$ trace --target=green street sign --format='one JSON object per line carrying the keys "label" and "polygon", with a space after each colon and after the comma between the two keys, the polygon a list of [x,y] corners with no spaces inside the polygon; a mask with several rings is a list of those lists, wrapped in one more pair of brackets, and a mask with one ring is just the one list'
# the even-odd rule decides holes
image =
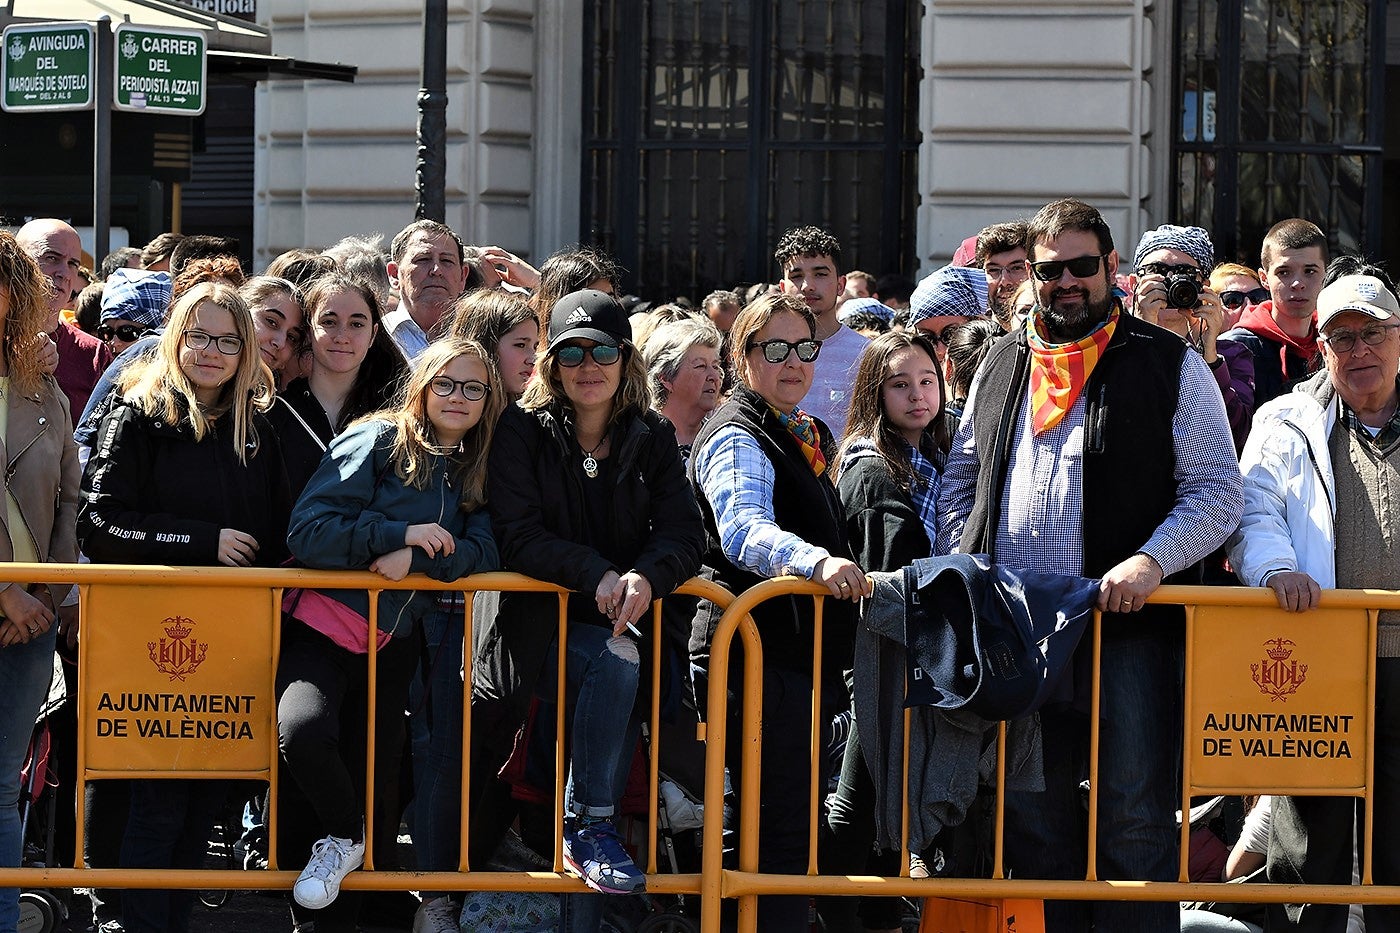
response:
{"label": "green street sign", "polygon": [[204,112],[206,99],[206,44],[204,34],[198,31],[139,27],[122,23],[115,29],[115,92],[114,105],[118,110],[192,116]]}
{"label": "green street sign", "polygon": [[93,80],[95,51],[95,28],[87,23],[56,22],[39,24],[11,25],[3,30],[3,57],[0,61],[0,81],[4,89],[0,105],[6,111],[53,111],[90,109],[93,104]]}

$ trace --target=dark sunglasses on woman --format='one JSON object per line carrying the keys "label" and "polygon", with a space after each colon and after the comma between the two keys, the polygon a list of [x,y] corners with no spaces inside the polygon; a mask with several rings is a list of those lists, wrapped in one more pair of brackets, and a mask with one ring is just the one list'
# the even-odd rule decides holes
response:
{"label": "dark sunglasses on woman", "polygon": [[1247,304],[1257,304],[1270,299],[1272,293],[1266,288],[1261,287],[1247,291],[1229,290],[1220,293],[1221,301],[1224,307],[1232,309],[1243,307]]}
{"label": "dark sunglasses on woman", "polygon": [[747,349],[761,348],[765,361],[775,364],[785,362],[794,350],[802,363],[812,363],[818,356],[823,341],[812,339],[791,342],[779,339],[772,339],[760,342],[751,342]]}
{"label": "dark sunglasses on woman", "polygon": [[621,347],[597,344],[589,348],[577,345],[567,345],[560,348],[556,354],[559,365],[568,368],[579,367],[583,362],[586,354],[591,355],[595,363],[601,366],[608,366],[617,362],[621,354]]}
{"label": "dark sunglasses on woman", "polygon": [[96,328],[95,335],[99,340],[108,341],[115,337],[126,343],[134,342],[143,331],[138,326],[127,324],[114,328],[108,325],[104,324]]}

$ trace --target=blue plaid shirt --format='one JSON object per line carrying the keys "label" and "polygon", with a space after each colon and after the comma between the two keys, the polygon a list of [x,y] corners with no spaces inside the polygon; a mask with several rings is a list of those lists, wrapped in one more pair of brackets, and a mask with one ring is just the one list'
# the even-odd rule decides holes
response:
{"label": "blue plaid shirt", "polygon": [[701,488],[714,512],[724,554],[735,565],[763,577],[794,575],[810,579],[818,562],[830,554],[825,548],[813,545],[776,525],[773,508],[774,468],[754,436],[736,424],[717,429],[705,447],[694,450],[692,454]]}
{"label": "blue plaid shirt", "polygon": [[[1038,436],[1033,433],[1028,388],[1014,436],[1007,481],[1001,492],[1000,522],[996,530],[997,562],[1012,568],[1083,574],[1083,448],[1087,402],[1082,393],[1060,424]],[[1178,502],[1142,548],[1169,576],[1199,561],[1221,546],[1238,524],[1243,506],[1243,485],[1220,392],[1208,367],[1196,353],[1184,354],[1179,401],[1172,422]],[[950,553],[958,547],[965,520],[974,502],[980,461],[974,440],[977,391],[974,385],[942,478],[939,506],[939,530],[934,553]]]}

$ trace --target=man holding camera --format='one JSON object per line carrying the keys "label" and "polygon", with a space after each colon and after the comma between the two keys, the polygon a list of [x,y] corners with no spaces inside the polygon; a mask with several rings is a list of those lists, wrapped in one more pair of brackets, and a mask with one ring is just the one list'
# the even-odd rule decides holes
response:
{"label": "man holding camera", "polygon": [[1220,389],[1224,401],[1237,454],[1244,447],[1255,405],[1253,358],[1247,347],[1220,337],[1227,317],[1220,297],[1207,285],[1207,278],[1214,264],[1214,249],[1208,233],[1203,228],[1178,226],[1167,224],[1143,234],[1134,255],[1133,272],[1129,275],[1134,315],[1150,323],[1154,323],[1181,336],[1205,360]]}

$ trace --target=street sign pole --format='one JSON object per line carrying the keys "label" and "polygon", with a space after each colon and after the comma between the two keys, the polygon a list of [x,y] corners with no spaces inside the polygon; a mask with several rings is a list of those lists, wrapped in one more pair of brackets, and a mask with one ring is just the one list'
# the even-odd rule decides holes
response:
{"label": "street sign pole", "polygon": [[104,14],[97,23],[95,85],[94,194],[93,210],[94,238],[94,265],[101,263],[109,251],[111,202],[111,115],[113,95],[113,36],[110,17]]}

